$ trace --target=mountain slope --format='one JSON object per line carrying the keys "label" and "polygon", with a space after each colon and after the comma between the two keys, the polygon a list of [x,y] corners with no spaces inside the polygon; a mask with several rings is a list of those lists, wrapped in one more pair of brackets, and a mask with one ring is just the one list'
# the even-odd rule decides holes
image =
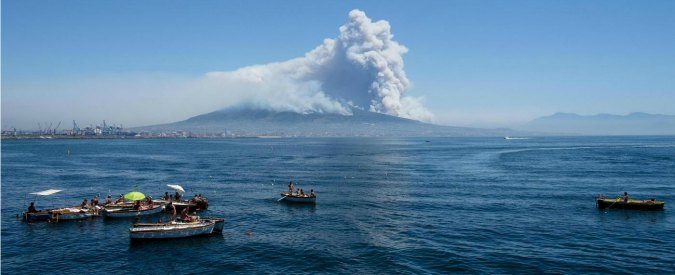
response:
{"label": "mountain slope", "polygon": [[183,121],[168,124],[140,127],[135,128],[136,131],[164,132],[177,131],[189,131],[195,133],[223,133],[236,136],[257,136],[264,135],[287,136],[397,136],[501,136],[518,134],[510,129],[482,129],[459,127],[441,126],[357,109],[353,109],[353,115],[348,115],[317,113],[302,114],[293,112],[278,112],[261,109],[249,108],[230,108],[192,117]]}
{"label": "mountain slope", "polygon": [[538,118],[524,125],[521,129],[531,131],[536,131],[569,134],[594,135],[675,135],[675,116],[670,115],[652,114],[637,112],[626,115],[601,114],[593,115],[581,115],[570,113],[557,113],[549,116]]}

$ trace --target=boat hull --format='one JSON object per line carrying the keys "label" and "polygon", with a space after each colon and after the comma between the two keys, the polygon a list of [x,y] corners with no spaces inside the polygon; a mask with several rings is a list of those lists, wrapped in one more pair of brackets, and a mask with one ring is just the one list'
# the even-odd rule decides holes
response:
{"label": "boat hull", "polygon": [[51,217],[51,216],[48,212],[42,211],[40,212],[32,213],[28,213],[24,212],[23,215],[23,220],[27,222],[33,222],[48,221]]}
{"label": "boat hull", "polygon": [[217,234],[222,233],[224,226],[224,219],[220,218],[206,218],[203,220],[214,222],[215,224],[212,234]]}
{"label": "boat hull", "polygon": [[164,209],[164,205],[158,206],[157,205],[150,209],[139,210],[135,210],[127,208],[123,208],[103,209],[101,211],[103,218],[131,218],[143,216],[147,216],[156,214],[161,213]]}
{"label": "boat hull", "polygon": [[67,207],[45,210],[34,213],[23,213],[23,219],[28,222],[51,221],[56,222],[60,221],[79,220],[83,220],[98,216],[94,210],[88,209],[83,210],[78,206],[74,206],[72,207]]}
{"label": "boat hull", "polygon": [[302,197],[298,196],[290,195],[287,193],[281,193],[282,198],[281,201],[289,202],[292,203],[311,204],[315,204],[316,202],[316,197]]}
{"label": "boat hull", "polygon": [[659,210],[663,210],[665,204],[664,202],[656,201],[629,200],[628,202],[618,199],[597,199],[596,203],[599,209],[620,209],[643,210],[652,211]]}
{"label": "boat hull", "polygon": [[[180,202],[173,202],[173,204],[176,208],[177,212],[181,212],[182,210],[187,208],[189,212],[194,212],[206,210],[208,207],[208,201],[204,201],[197,203],[192,202],[188,201],[182,201]],[[168,201],[161,200],[157,200],[165,204],[168,204]]]}
{"label": "boat hull", "polygon": [[131,240],[167,239],[184,238],[212,234],[215,227],[215,222],[208,221],[204,221],[199,223],[181,223],[149,225],[145,224],[141,226],[135,226],[130,229],[130,236]]}

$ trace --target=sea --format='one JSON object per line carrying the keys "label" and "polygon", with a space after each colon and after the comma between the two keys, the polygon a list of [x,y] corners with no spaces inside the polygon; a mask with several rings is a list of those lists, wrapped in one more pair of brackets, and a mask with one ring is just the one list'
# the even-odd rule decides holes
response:
{"label": "sea", "polygon": [[[371,274],[462,273],[675,273],[675,136],[654,136],[650,137],[534,137],[527,139],[481,138],[332,138],[218,139],[2,140],[1,159],[1,272],[7,274],[119,272],[124,273],[346,273]],[[169,189],[166,184],[178,184],[186,188],[186,195],[203,194],[211,205],[202,215],[226,218],[223,235],[139,243],[129,241],[129,229],[134,221],[94,219],[79,222],[27,223],[19,219],[29,202],[35,200],[39,209],[80,204],[81,200],[136,191],[157,198]],[[664,211],[597,210],[594,200],[600,193],[613,198],[626,191],[634,198],[665,200]],[[291,178],[303,191],[315,190],[318,199],[315,206],[286,204],[278,201]],[[37,198],[29,193],[50,189],[64,190],[54,195]],[[167,218],[158,216],[147,219],[154,221]]]}

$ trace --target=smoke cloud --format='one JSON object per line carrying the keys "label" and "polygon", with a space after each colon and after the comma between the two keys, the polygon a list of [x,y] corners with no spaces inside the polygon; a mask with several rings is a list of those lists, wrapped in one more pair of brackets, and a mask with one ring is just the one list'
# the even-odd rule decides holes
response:
{"label": "smoke cloud", "polygon": [[69,122],[74,119],[81,125],[97,124],[104,120],[129,126],[140,126],[179,121],[193,116],[236,105],[244,105],[281,111],[292,111],[300,113],[335,113],[350,115],[354,108],[430,122],[432,116],[419,99],[404,95],[411,85],[404,70],[403,56],[408,50],[393,39],[389,23],[385,21],[372,22],[363,11],[354,10],[349,13],[348,22],[339,28],[339,35],[334,39],[325,39],[322,44],[301,57],[282,62],[244,67],[233,71],[212,72],[199,76],[164,73],[141,73],[137,72],[24,80],[10,79],[2,81],[2,124],[6,129],[11,127],[37,129],[37,122]]}
{"label": "smoke cloud", "polygon": [[408,49],[394,40],[389,23],[383,20],[374,22],[359,10],[351,10],[347,23],[339,28],[340,33],[336,39],[325,39],[321,45],[301,57],[286,61],[245,67],[232,71],[208,73],[199,85],[206,91],[221,91],[227,93],[238,93],[238,96],[230,95],[229,105],[245,103],[276,110],[304,113],[321,112],[330,113],[351,114],[351,107],[407,118],[425,121],[432,120],[432,114],[423,106],[420,99],[404,95],[410,84],[404,69],[403,55]]}

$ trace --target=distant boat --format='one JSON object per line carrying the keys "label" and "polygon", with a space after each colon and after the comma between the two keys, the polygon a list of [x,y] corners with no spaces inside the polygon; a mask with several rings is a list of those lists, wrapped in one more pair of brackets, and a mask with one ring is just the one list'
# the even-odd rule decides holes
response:
{"label": "distant boat", "polygon": [[513,137],[505,136],[504,139],[507,140],[523,140],[528,139],[530,138],[520,137]]}
{"label": "distant boat", "polygon": [[620,198],[613,199],[603,198],[598,198],[596,202],[598,209],[621,209],[644,210],[663,210],[665,203],[662,201],[657,201],[653,199],[649,200],[637,200],[631,199],[626,202]]}

